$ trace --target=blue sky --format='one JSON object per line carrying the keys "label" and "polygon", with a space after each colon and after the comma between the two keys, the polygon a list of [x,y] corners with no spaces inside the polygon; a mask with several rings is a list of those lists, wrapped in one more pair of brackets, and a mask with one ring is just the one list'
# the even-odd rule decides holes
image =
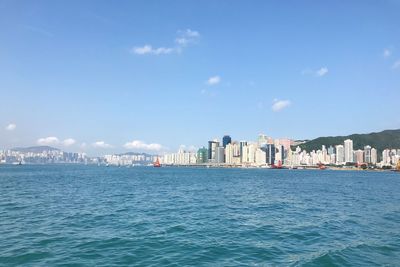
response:
{"label": "blue sky", "polygon": [[128,151],[175,151],[181,144],[198,147],[206,144],[207,140],[229,134],[236,140],[254,140],[260,132],[276,138],[283,137],[299,139],[330,135],[341,135],[400,128],[400,1],[116,1],[0,1],[0,148],[41,144],[50,144],[68,151],[85,151],[90,154],[100,154]]}

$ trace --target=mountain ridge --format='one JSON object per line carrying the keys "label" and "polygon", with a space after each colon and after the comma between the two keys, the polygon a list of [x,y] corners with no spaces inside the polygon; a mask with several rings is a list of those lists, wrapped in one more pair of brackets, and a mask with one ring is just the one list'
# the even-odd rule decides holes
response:
{"label": "mountain ridge", "polygon": [[364,148],[364,146],[369,145],[374,148],[375,148],[380,152],[387,148],[391,149],[393,148],[400,149],[400,129],[394,129],[390,130],[385,130],[378,132],[374,132],[363,134],[353,134],[345,136],[333,136],[319,137],[298,145],[302,150],[310,151],[315,150],[321,149],[322,145],[325,145],[327,148],[332,145],[333,146],[343,144],[344,140],[349,139],[353,140],[353,149],[355,150]]}

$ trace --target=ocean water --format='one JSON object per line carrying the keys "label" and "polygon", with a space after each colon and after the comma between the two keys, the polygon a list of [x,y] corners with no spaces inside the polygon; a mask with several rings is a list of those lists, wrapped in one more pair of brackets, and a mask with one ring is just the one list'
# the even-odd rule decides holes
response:
{"label": "ocean water", "polygon": [[182,266],[400,266],[400,173],[384,172],[245,169],[157,168],[145,167],[128,168],[68,165],[20,166],[4,166],[0,167],[0,266]]}

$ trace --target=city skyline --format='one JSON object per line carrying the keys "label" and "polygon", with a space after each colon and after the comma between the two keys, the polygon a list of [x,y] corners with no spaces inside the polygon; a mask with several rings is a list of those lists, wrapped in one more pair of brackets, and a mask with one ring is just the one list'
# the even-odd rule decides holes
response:
{"label": "city skyline", "polygon": [[198,148],[204,146],[204,137],[219,137],[231,132],[240,140],[246,140],[261,132],[277,138],[312,139],[319,136],[344,135],[357,132],[364,133],[400,128],[400,121],[396,116],[400,94],[400,37],[397,33],[399,3],[395,1],[380,3],[369,1],[346,3],[286,3],[256,1],[252,6],[226,1],[213,2],[175,1],[171,3],[140,1],[134,3],[121,1],[117,8],[100,1],[93,1],[65,6],[49,1],[34,3],[29,2],[1,1],[0,8],[1,43],[0,48],[0,93],[3,99],[0,109],[0,148],[46,145],[96,155],[130,151],[158,153],[177,150],[181,145]]}

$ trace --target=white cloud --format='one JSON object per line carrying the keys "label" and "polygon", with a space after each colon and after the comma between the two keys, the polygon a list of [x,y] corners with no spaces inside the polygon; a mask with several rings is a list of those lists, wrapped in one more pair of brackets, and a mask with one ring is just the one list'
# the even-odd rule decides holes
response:
{"label": "white cloud", "polygon": [[169,54],[173,52],[174,52],[175,49],[173,48],[166,48],[164,47],[154,48],[150,45],[145,45],[141,47],[135,47],[131,49],[131,53],[132,53],[140,55],[150,54],[154,55]]}
{"label": "white cloud", "polygon": [[52,136],[50,137],[40,138],[37,140],[37,144],[40,145],[56,145],[60,143],[59,139],[56,137]]}
{"label": "white cloud", "polygon": [[192,29],[187,29],[183,31],[178,31],[178,36],[175,40],[175,41],[178,45],[182,47],[187,45],[191,43],[195,43],[200,36],[199,32],[191,30]]}
{"label": "white cloud", "polygon": [[92,146],[96,148],[112,148],[112,146],[111,145],[106,143],[103,141],[98,141],[92,144]]}
{"label": "white cloud", "polygon": [[138,140],[133,140],[133,141],[125,143],[124,148],[129,149],[137,149],[153,151],[160,151],[163,147],[162,145],[155,143],[147,144],[142,141]]}
{"label": "white cloud", "polygon": [[6,130],[11,131],[15,130],[16,128],[16,124],[15,123],[12,123],[8,124],[5,128]]}
{"label": "white cloud", "polygon": [[304,70],[300,73],[303,75],[311,75],[319,77],[321,77],[327,74],[328,72],[329,71],[327,67],[321,67],[321,68],[317,70],[307,69]]}
{"label": "white cloud", "polygon": [[275,112],[281,111],[282,110],[286,108],[291,105],[291,101],[287,100],[280,100],[276,99],[275,98],[274,103],[272,106],[272,110]]}
{"label": "white cloud", "polygon": [[179,31],[178,32],[178,36],[175,40],[175,46],[167,47],[160,47],[156,48],[151,45],[147,44],[143,46],[137,46],[133,47],[130,51],[132,54],[143,55],[162,55],[174,53],[178,53],[182,51],[182,49],[192,43],[196,43],[197,40],[200,36],[199,32],[189,29],[183,30]]}
{"label": "white cloud", "polygon": [[383,53],[383,57],[386,58],[390,57],[392,53],[390,49],[386,48],[387,49],[384,49]]}
{"label": "white cloud", "polygon": [[62,142],[63,145],[66,146],[70,146],[76,143],[76,140],[72,139],[73,138],[69,138],[67,139],[66,139],[63,141]]}
{"label": "white cloud", "polygon": [[328,73],[328,69],[327,67],[324,67],[320,68],[320,69],[316,71],[316,75],[320,77],[321,77],[327,74]]}
{"label": "white cloud", "polygon": [[209,78],[206,83],[209,85],[215,85],[221,82],[221,80],[220,76],[213,76]]}
{"label": "white cloud", "polygon": [[400,60],[398,60],[393,64],[392,68],[395,69],[400,68]]}

